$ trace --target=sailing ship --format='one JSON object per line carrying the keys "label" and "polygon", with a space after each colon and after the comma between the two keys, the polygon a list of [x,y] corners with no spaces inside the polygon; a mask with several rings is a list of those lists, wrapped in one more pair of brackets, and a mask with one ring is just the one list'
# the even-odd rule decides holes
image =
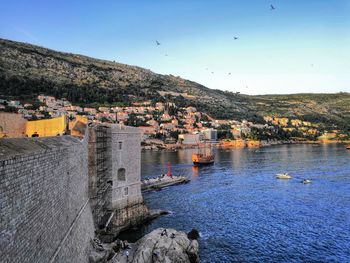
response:
{"label": "sailing ship", "polygon": [[192,156],[192,161],[194,165],[198,166],[202,165],[206,165],[213,164],[214,162],[215,155],[212,153],[211,146],[210,148],[206,147],[203,148],[205,149],[201,149],[200,147],[198,143],[198,149],[197,153],[193,153]]}

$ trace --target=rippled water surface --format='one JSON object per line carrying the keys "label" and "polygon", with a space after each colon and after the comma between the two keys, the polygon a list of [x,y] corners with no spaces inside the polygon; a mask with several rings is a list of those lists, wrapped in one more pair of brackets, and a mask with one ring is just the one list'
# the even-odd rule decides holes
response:
{"label": "rippled water surface", "polygon": [[[259,149],[217,150],[215,164],[211,166],[196,168],[191,165],[191,150],[183,150],[176,152],[142,152],[142,176],[147,177],[166,172],[166,164],[170,161],[173,174],[187,175],[192,180],[189,184],[170,187],[158,192],[144,194],[145,201],[150,208],[169,210],[173,213],[158,219],[136,231],[131,235],[136,238],[158,227],[167,227],[185,231],[195,228],[201,232],[200,247],[201,262],[350,262],[350,151],[339,145],[316,146],[310,145],[284,145]],[[275,179],[275,174],[280,172],[289,172],[294,178],[287,181]],[[308,186],[301,183],[303,178],[312,179],[313,183]]]}

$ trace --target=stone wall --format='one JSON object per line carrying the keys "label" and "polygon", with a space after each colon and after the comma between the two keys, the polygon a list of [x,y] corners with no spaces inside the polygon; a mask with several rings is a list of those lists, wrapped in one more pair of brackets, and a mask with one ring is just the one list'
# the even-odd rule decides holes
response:
{"label": "stone wall", "polygon": [[94,228],[92,215],[88,199],[88,164],[87,137],[83,140],[68,136],[60,137],[34,138],[1,139],[0,143],[0,232],[0,257],[2,262],[88,262],[88,252],[90,239],[94,236]]}
{"label": "stone wall", "polygon": [[132,225],[137,225],[150,215],[141,195],[140,174],[140,142],[141,138],[139,129],[117,125],[91,125],[87,130],[85,125],[79,128],[79,136],[84,139],[68,136],[0,139],[0,254],[1,262],[88,262],[88,256],[91,238],[97,233],[106,240],[113,240],[120,231]]}
{"label": "stone wall", "polygon": [[28,121],[23,118],[22,114],[0,112],[0,138],[6,137],[9,138],[25,137],[26,123]]}
{"label": "stone wall", "polygon": [[140,150],[141,135],[138,129],[121,125],[96,125],[89,128],[90,137],[89,146],[89,194],[91,201],[96,228],[100,230],[105,230],[112,236],[131,225],[135,225],[139,223],[149,215],[149,211],[143,202],[141,191],[140,175],[141,149]]}
{"label": "stone wall", "polygon": [[137,225],[148,217],[149,213],[148,209],[143,202],[143,198],[141,192],[141,184],[140,180],[141,176],[141,134],[138,128],[130,127],[119,125],[113,125],[111,128],[111,173],[113,182],[111,192],[111,203],[110,209],[115,212],[114,216],[108,229],[113,233],[117,233],[133,225]]}
{"label": "stone wall", "polygon": [[119,125],[111,125],[111,172],[113,184],[112,187],[112,194],[111,209],[114,210],[137,204],[143,201],[141,191],[141,184],[140,180],[141,174],[141,136],[140,131],[136,128]]}

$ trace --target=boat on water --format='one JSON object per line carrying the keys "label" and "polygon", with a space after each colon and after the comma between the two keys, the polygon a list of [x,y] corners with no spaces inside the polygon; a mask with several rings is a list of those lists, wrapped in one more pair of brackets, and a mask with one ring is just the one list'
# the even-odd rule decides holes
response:
{"label": "boat on water", "polygon": [[304,179],[303,182],[303,184],[309,184],[313,182],[309,179]]}
{"label": "boat on water", "polygon": [[279,179],[290,179],[293,177],[287,173],[283,173],[281,174],[276,174],[276,178]]}
{"label": "boat on water", "polygon": [[211,148],[205,147],[202,150],[198,145],[198,152],[192,154],[192,161],[194,165],[198,166],[205,165],[209,165],[214,163],[215,156],[212,152]]}
{"label": "boat on water", "polygon": [[348,145],[347,144],[346,149],[350,150],[350,145]]}

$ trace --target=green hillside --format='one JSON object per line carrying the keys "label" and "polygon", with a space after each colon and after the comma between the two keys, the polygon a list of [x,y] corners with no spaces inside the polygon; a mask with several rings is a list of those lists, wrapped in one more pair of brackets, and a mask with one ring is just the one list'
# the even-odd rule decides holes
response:
{"label": "green hillside", "polygon": [[333,129],[350,130],[350,93],[324,94],[303,94],[250,96],[236,93],[210,89],[200,84],[171,75],[160,75],[146,69],[110,61],[96,59],[80,55],[59,52],[28,44],[0,39],[0,96],[24,99],[30,98],[42,93],[59,97],[64,97],[76,104],[85,105],[93,103],[115,105],[126,105],[134,101],[148,100],[161,101],[174,101],[180,106],[187,106],[192,105],[216,118],[246,119],[257,122],[263,122],[262,117],[266,115],[275,115],[283,117],[291,117],[318,123],[325,129]]}

